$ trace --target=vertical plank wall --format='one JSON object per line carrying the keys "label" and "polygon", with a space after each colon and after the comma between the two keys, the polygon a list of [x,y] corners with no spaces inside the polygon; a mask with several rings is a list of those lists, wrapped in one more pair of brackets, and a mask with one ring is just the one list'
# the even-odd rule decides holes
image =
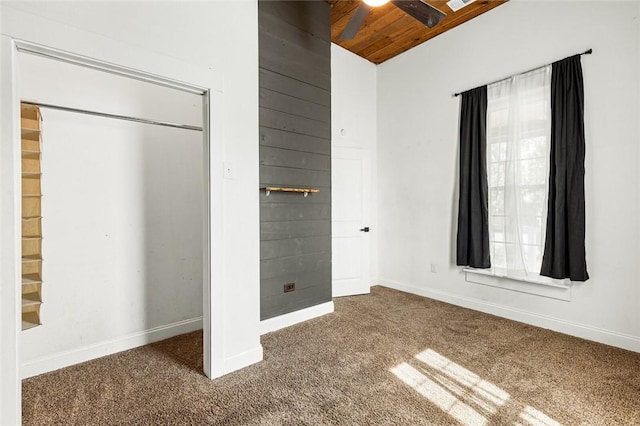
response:
{"label": "vertical plank wall", "polygon": [[[261,319],[266,319],[326,302],[331,300],[331,183],[330,164],[331,136],[330,107],[331,103],[330,8],[325,1],[284,1],[260,0],[258,4],[259,16],[259,81],[260,89],[259,112],[260,134],[260,187],[273,186],[317,188],[321,191],[306,198],[301,194],[272,192],[268,198],[263,190],[260,194],[261,266]],[[284,284],[295,281],[295,291],[284,293]]]}

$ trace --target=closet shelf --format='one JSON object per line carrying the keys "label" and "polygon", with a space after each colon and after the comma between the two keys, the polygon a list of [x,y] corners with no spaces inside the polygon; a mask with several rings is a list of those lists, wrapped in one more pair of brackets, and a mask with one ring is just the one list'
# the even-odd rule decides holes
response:
{"label": "closet shelf", "polygon": [[38,256],[34,256],[33,255],[29,256],[23,256],[22,259],[22,263],[27,263],[40,262],[43,260],[42,257]]}
{"label": "closet shelf", "polygon": [[40,157],[41,151],[29,150],[24,150],[24,149],[21,151],[23,159],[24,158],[32,158],[36,159]]}
{"label": "closet shelf", "polygon": [[21,128],[21,136],[28,139],[35,140],[39,139],[40,134],[40,130],[38,129],[25,128]]}
{"label": "closet shelf", "polygon": [[29,221],[33,220],[42,219],[42,216],[23,216],[22,219],[24,221]]}
{"label": "closet shelf", "polygon": [[38,306],[42,304],[42,302],[39,298],[39,294],[37,293],[27,293],[29,294],[24,294],[22,297],[22,305],[23,309],[27,307],[34,307]]}
{"label": "closet shelf", "polygon": [[42,281],[37,275],[33,274],[34,275],[23,275],[22,280],[22,286],[32,285],[36,284],[40,284],[43,282]]}
{"label": "closet shelf", "polygon": [[40,172],[22,172],[22,176],[25,177],[39,177],[43,174]]}
{"label": "closet shelf", "polygon": [[23,194],[22,197],[25,198],[40,198],[44,195],[40,194]]}
{"label": "closet shelf", "polygon": [[259,189],[266,191],[266,196],[269,196],[271,192],[281,192],[302,193],[306,197],[311,193],[318,193],[320,189],[310,188],[304,188],[282,187],[263,187]]}
{"label": "closet shelf", "polygon": [[42,240],[43,238],[42,236],[38,235],[36,236],[22,236],[22,240],[24,241],[35,240]]}
{"label": "closet shelf", "polygon": [[27,321],[23,319],[22,322],[22,331],[27,330],[38,326],[42,324],[39,323],[36,323],[28,321]]}

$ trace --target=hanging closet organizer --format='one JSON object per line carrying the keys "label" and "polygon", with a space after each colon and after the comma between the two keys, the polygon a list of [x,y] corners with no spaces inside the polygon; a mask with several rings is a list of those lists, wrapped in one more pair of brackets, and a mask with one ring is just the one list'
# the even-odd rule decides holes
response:
{"label": "hanging closet organizer", "polygon": [[22,183],[22,247],[21,251],[22,261],[22,278],[21,283],[22,305],[22,329],[26,330],[41,325],[40,310],[42,302],[42,223],[41,156],[42,152],[41,131],[41,115],[38,107],[25,104],[21,104],[21,161]]}

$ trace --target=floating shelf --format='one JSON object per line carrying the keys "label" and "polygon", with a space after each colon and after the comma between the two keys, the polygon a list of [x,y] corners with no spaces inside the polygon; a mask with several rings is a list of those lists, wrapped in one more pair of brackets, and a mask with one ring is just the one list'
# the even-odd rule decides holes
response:
{"label": "floating shelf", "polygon": [[303,188],[281,187],[263,187],[259,189],[266,191],[266,196],[269,196],[271,192],[281,192],[302,193],[306,197],[311,193],[318,193],[320,189],[310,188]]}

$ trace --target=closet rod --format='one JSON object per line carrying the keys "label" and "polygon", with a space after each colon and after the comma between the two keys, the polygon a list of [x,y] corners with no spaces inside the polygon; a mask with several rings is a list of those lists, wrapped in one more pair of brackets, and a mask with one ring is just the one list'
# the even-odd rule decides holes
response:
{"label": "closet rod", "polygon": [[21,103],[45,108],[77,113],[92,115],[101,117],[117,119],[142,123],[189,130],[199,131],[203,131],[202,127],[184,124],[180,124],[142,118],[119,115],[87,110],[68,107],[31,101],[22,100]]}

